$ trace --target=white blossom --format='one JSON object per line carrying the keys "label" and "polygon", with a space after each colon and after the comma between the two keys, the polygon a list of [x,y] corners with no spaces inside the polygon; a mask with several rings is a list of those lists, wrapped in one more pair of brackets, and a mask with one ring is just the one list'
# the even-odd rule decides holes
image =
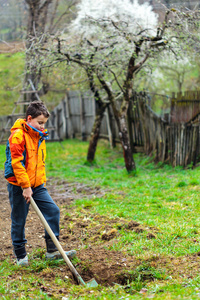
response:
{"label": "white blossom", "polygon": [[134,0],[132,4],[130,0],[91,0],[82,0],[78,6],[78,14],[76,19],[72,22],[71,27],[74,31],[83,36],[97,36],[101,33],[102,29],[92,25],[91,22],[88,22],[89,19],[97,20],[101,20],[110,19],[115,22],[119,22],[125,26],[127,31],[133,34],[136,34],[140,31],[145,30],[145,32],[155,29],[158,19],[157,15],[152,11],[152,7],[147,3],[140,5],[137,0]]}

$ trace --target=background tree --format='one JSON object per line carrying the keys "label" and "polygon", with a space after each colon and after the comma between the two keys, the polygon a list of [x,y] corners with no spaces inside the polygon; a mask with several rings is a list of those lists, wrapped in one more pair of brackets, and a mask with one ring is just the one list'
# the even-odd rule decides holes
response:
{"label": "background tree", "polygon": [[[147,64],[148,60],[157,58],[164,51],[179,52],[183,43],[187,44],[190,31],[188,25],[191,30],[190,22],[195,17],[175,10],[167,10],[164,22],[156,27],[157,19],[151,8],[148,4],[139,5],[137,1],[131,2],[127,0],[115,2],[109,1],[94,2],[89,0],[85,0],[79,4],[77,17],[72,24],[70,28],[71,32],[71,36],[67,39],[60,34],[56,35],[51,45],[49,44],[45,51],[49,53],[50,64],[66,61],[68,65],[72,65],[77,64],[86,71],[91,80],[94,91],[100,91],[101,99],[109,102],[112,108],[117,124],[124,155],[126,169],[129,173],[135,169],[135,165],[130,144],[126,120],[129,104],[133,94],[133,85],[135,78]],[[121,104],[115,101],[121,97]],[[58,43],[56,48],[55,43],[56,39]],[[182,44],[178,43],[181,38]]]}
{"label": "background tree", "polygon": [[[190,47],[190,53],[183,50],[176,53],[171,52],[161,53],[157,58],[153,60],[149,60],[148,65],[140,74],[141,76],[135,81],[134,88],[141,90],[144,86],[146,91],[152,95],[151,108],[157,113],[161,112],[163,105],[159,102],[155,103],[157,97],[152,96],[155,94],[162,95],[168,95],[170,100],[170,95],[174,92],[183,92],[187,90],[192,90],[196,89],[195,78],[193,78],[193,74],[196,69],[196,59],[197,59],[195,51]],[[163,106],[169,109],[171,105],[170,101]],[[179,40],[180,48],[184,49],[184,44],[181,48],[181,42]]]}
{"label": "background tree", "polygon": [[43,82],[40,86],[41,74],[41,68],[39,67],[41,63],[40,56],[38,48],[43,46],[46,42],[46,35],[55,33],[58,28],[63,29],[63,27],[59,27],[61,22],[63,18],[67,16],[71,16],[69,10],[78,2],[75,0],[65,1],[65,9],[58,16],[57,11],[59,7],[60,0],[24,0],[27,6],[28,16],[27,26],[26,43],[26,64],[25,71],[24,88],[27,92],[25,95],[27,101],[36,100],[36,94],[32,93],[33,89],[32,84],[36,90],[40,90],[40,94],[46,93],[48,89],[48,84]]}
{"label": "background tree", "polygon": [[[140,5],[135,0],[133,4],[128,0],[124,1],[107,1],[95,2],[87,0],[80,3],[77,17],[71,26],[74,30],[72,34],[76,34],[75,38],[76,42],[74,45],[66,41],[59,42],[56,60],[62,60],[65,56],[67,61],[78,64],[83,68],[89,71],[95,79],[92,81],[104,94],[104,99],[108,100],[112,107],[119,131],[119,135],[123,149],[126,169],[129,173],[135,169],[135,165],[129,139],[126,121],[127,112],[132,95],[132,83],[134,76],[144,63],[150,54],[149,50],[157,45],[158,41],[162,40],[161,31],[163,34],[163,29],[158,32],[154,29],[158,19],[148,4]],[[116,99],[118,99],[120,94],[122,100],[120,108],[117,107]],[[94,140],[94,135],[91,135],[90,145]]]}
{"label": "background tree", "polygon": [[[24,39],[26,35],[26,31],[28,15],[29,6],[26,2],[26,0],[0,0],[0,39],[6,42],[10,42],[18,40],[19,41]],[[50,5],[48,9],[48,16],[47,14],[49,30],[51,33],[55,30],[59,29],[63,30],[63,24],[67,24],[74,18],[75,14],[75,10],[71,0],[52,0]],[[46,1],[42,0],[40,2],[41,6]],[[78,3],[78,0],[73,2],[74,4]],[[32,1],[34,6],[34,1]]]}
{"label": "background tree", "polygon": [[[128,1],[118,2],[117,7],[110,1],[105,1],[94,8],[90,0],[85,0],[80,3],[77,17],[73,23],[73,26],[82,33],[80,44],[80,58],[81,66],[89,66],[101,86],[105,92],[112,107],[119,131],[119,135],[124,153],[125,165],[128,172],[131,172],[135,167],[132,157],[132,150],[130,146],[126,121],[127,112],[133,91],[133,84],[136,76],[147,63],[148,59],[155,60],[165,52],[169,57],[173,52],[174,60],[168,63],[172,69],[176,61],[182,61],[185,63],[189,49],[196,39],[196,34],[198,25],[199,15],[198,11],[187,13],[174,9],[166,10],[165,18],[162,24],[156,27],[157,19],[150,6],[146,4],[140,6],[136,0],[132,4]],[[119,108],[115,99],[121,95],[122,99],[121,105]],[[68,47],[68,59],[74,61],[70,55],[72,51]],[[93,57],[92,65],[87,57]],[[123,4],[126,7],[123,12]],[[97,35],[98,39],[94,39]],[[113,12],[111,7],[114,7]]]}
{"label": "background tree", "polygon": [[24,0],[0,0],[0,39],[7,42],[10,41],[14,41],[18,40],[23,39],[25,30],[27,13]]}

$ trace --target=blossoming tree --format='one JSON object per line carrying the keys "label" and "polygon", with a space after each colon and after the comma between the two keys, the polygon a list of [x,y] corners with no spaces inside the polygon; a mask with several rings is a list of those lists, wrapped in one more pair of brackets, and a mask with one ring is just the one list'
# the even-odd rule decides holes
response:
{"label": "blossoming tree", "polygon": [[[129,139],[126,121],[127,111],[132,94],[132,81],[135,73],[144,64],[149,54],[146,52],[144,56],[140,55],[141,49],[150,47],[152,36],[156,34],[157,17],[148,3],[139,5],[137,0],[132,3],[128,0],[110,1],[106,0],[100,1],[82,0],[78,7],[78,15],[71,25],[71,29],[76,38],[79,43],[80,48],[76,50],[83,56],[80,59],[76,58],[90,75],[90,83],[96,91],[100,89],[104,91],[109,102],[112,107],[119,131],[119,135],[123,150],[126,168],[129,173],[135,169],[135,165]],[[91,135],[90,144],[87,157],[90,162],[94,159],[94,150],[97,143],[99,130],[102,117],[106,106],[106,102],[99,98],[98,99],[101,110],[101,114],[96,115],[99,122],[95,122],[93,128]],[[120,96],[122,100],[120,108],[117,109],[116,100]],[[70,57],[69,59],[75,60]]]}
{"label": "blossoming tree", "polygon": [[[77,18],[73,21],[70,27],[70,35],[68,40],[63,40],[63,37],[56,37],[58,43],[55,51],[55,43],[53,52],[56,56],[56,62],[66,60],[71,64],[77,64],[86,71],[91,88],[94,92],[100,107],[100,113],[97,117],[92,130],[87,159],[93,161],[98,138],[100,125],[104,110],[107,105],[111,105],[117,124],[125,162],[125,166],[128,172],[132,172],[135,168],[132,150],[130,144],[126,119],[129,106],[133,93],[133,84],[135,77],[144,66],[149,58],[153,58],[164,50],[172,48],[174,41],[175,32],[169,29],[181,26],[176,24],[177,20],[174,15],[173,21],[169,23],[170,14],[174,14],[178,13],[174,9],[166,10],[166,14],[163,23],[159,25],[157,21],[157,17],[148,4],[139,5],[137,0],[132,3],[128,0],[121,0],[117,1],[111,0],[94,1],[90,0],[82,0],[79,5]],[[121,103],[119,108],[117,101],[120,97]],[[183,16],[180,13],[178,17],[179,22]],[[188,23],[185,22],[187,28]]]}

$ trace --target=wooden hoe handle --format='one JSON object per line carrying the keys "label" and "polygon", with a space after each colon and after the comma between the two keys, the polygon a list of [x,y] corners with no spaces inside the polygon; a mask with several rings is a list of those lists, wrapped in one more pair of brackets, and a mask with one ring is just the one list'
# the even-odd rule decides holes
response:
{"label": "wooden hoe handle", "polygon": [[40,219],[45,228],[52,240],[56,246],[58,250],[67,264],[70,270],[75,277],[78,283],[81,284],[86,285],[86,284],[81,277],[72,264],[62,247],[55,235],[50,227],[47,222],[37,205],[32,197],[31,196],[30,202],[33,208]]}

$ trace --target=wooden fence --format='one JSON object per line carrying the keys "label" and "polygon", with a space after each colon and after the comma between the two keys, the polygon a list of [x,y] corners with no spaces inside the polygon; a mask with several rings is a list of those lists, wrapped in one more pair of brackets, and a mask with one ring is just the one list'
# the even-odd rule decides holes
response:
{"label": "wooden fence", "polygon": [[[138,146],[148,155],[153,156],[156,162],[167,162],[175,166],[181,165],[185,167],[189,164],[196,165],[200,160],[200,123],[186,122],[188,123],[171,123],[163,119],[154,113],[148,105],[148,95],[144,94],[135,94],[128,110],[128,127],[131,144],[133,149]],[[72,91],[67,94],[65,98],[52,112],[47,124],[50,140],[60,140],[77,137],[86,140],[91,132],[94,121],[96,111],[95,102],[91,92],[83,93]],[[105,112],[100,131],[100,137],[106,138],[110,140],[111,146],[115,142],[119,142],[119,138],[117,126],[110,107]],[[4,127],[6,122],[8,121],[8,117],[2,117],[0,120],[0,131]],[[9,132],[6,132],[7,139]]]}
{"label": "wooden fence", "polygon": [[[154,113],[148,104],[149,99],[147,94],[134,94],[133,99],[130,104],[128,115],[128,126],[130,139],[133,149],[138,146],[148,155],[153,156],[156,162],[167,162],[175,166],[181,165],[185,167],[190,164],[196,165],[200,160],[200,123],[170,123]],[[50,139],[60,139],[80,137],[84,140],[90,135],[94,120],[96,108],[93,96],[90,92],[82,94],[77,92],[69,92],[66,97],[54,110],[51,117],[52,123],[57,129],[50,131]],[[101,127],[101,137],[109,139],[112,144],[113,138],[117,143],[119,140],[117,126],[111,109],[105,112]]]}
{"label": "wooden fence", "polygon": [[139,112],[142,122],[142,127],[144,142],[144,152],[148,155],[154,156],[156,162],[168,162],[174,166],[180,165],[185,167],[191,163],[194,167],[200,160],[200,124],[177,123],[170,123],[164,120],[155,114],[146,103],[144,94],[138,97],[137,102],[139,105]]}
{"label": "wooden fence", "polygon": [[[65,139],[78,137],[85,141],[90,135],[96,114],[96,104],[92,93],[88,91],[89,92],[82,93],[75,91],[71,91],[66,94],[65,98],[59,105],[54,108],[48,121],[47,122],[46,126],[49,132],[49,141],[60,141]],[[109,139],[111,143],[114,138],[115,142],[119,141],[118,133],[112,112],[108,108],[104,115],[100,131],[100,137],[103,138]],[[4,130],[7,122],[11,123],[12,125],[19,116],[6,116],[0,117],[0,133],[3,133],[3,138],[2,142],[6,141],[10,134],[10,130]]]}
{"label": "wooden fence", "polygon": [[173,93],[171,101],[171,105],[170,120],[171,123],[185,123],[196,117],[200,112],[200,91],[187,91],[183,93],[179,92],[178,94]]}
{"label": "wooden fence", "polygon": [[[51,112],[51,116],[47,124],[47,128],[49,128],[49,134],[50,140],[61,140],[69,138],[81,137],[85,141],[90,135],[94,121],[96,113],[96,104],[94,100],[93,94],[90,92],[81,93],[76,91],[69,91],[66,95],[64,100]],[[113,115],[109,113],[109,110],[107,109],[104,115],[101,126],[100,133],[100,137],[109,139],[110,141],[114,137],[118,142],[118,133],[116,129],[116,126]],[[112,122],[113,126],[109,123]],[[111,133],[111,127],[113,128]]]}

